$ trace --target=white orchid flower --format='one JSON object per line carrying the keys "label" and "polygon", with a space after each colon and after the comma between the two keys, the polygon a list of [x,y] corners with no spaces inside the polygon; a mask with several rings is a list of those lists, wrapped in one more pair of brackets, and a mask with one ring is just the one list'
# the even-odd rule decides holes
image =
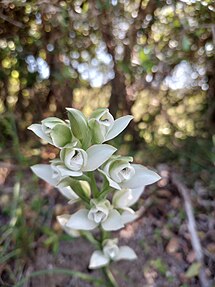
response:
{"label": "white orchid flower", "polygon": [[70,215],[66,214],[58,216],[57,215],[57,219],[62,228],[66,233],[75,238],[80,237],[80,232],[77,230],[75,230],[66,226],[67,223],[70,217]]}
{"label": "white orchid flower", "polygon": [[102,250],[98,250],[94,251],[90,259],[89,269],[93,269],[100,268],[108,265],[111,261],[128,260],[133,260],[137,258],[137,256],[133,249],[127,246],[122,246],[118,247],[117,242],[118,244],[118,239],[109,239],[104,242],[104,245]]}
{"label": "white orchid flower", "polygon": [[115,208],[121,210],[121,214],[122,218],[124,224],[131,222],[137,218],[137,216],[135,212],[132,208],[130,208],[132,205],[136,203],[142,194],[144,190],[144,188],[142,187],[140,187],[136,189],[128,189],[128,188],[116,191],[115,192],[113,196],[112,203]]}
{"label": "white orchid flower", "polygon": [[115,121],[113,117],[107,108],[100,108],[93,112],[88,122],[93,135],[93,139],[95,143],[101,143],[105,142],[114,138],[122,132],[133,118],[133,116],[129,115],[124,116],[119,118]]}
{"label": "white orchid flower", "polygon": [[92,230],[96,228],[97,226],[101,225],[104,230],[108,231],[112,231],[121,229],[121,228],[125,226],[123,225],[120,213],[115,209],[111,206],[110,202],[107,200],[98,201],[94,199],[93,198],[90,202],[91,207],[88,211],[88,209],[81,209],[72,215],[71,216],[66,225],[68,227],[79,230]]}
{"label": "white orchid flower", "polygon": [[56,188],[60,191],[60,193],[68,199],[70,200],[70,203],[77,201],[79,198],[78,196],[70,186],[58,186],[59,181],[62,179],[55,167],[54,165],[42,164],[37,164],[31,167],[32,170],[37,176]]}
{"label": "white orchid flower", "polygon": [[57,147],[61,148],[65,146],[67,144],[72,142],[73,137],[70,129],[66,123],[62,120],[55,117],[50,117],[41,121],[41,124],[32,124],[32,125],[28,127],[28,129],[34,132],[37,136],[51,144]]}
{"label": "white orchid flower", "polygon": [[52,161],[55,166],[56,172],[60,173],[62,177],[70,176],[74,177],[81,176],[85,172],[93,171],[100,167],[103,163],[109,159],[110,157],[117,149],[109,145],[105,144],[98,144],[90,147],[86,150],[72,146],[73,147],[66,147],[61,149],[60,156],[60,161],[59,159]]}
{"label": "white orchid flower", "polygon": [[108,181],[110,186],[118,190],[125,188],[135,189],[139,187],[143,187],[147,185],[151,184],[159,180],[160,176],[156,173],[139,164],[131,164],[134,158],[130,157],[113,156],[106,162],[103,168],[104,169],[99,171],[105,176]]}

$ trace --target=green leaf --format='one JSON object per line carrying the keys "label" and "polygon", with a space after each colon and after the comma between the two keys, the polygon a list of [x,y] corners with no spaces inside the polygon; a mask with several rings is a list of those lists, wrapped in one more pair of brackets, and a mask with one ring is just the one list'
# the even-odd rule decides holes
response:
{"label": "green leaf", "polygon": [[80,140],[83,145],[88,146],[91,140],[91,136],[87,121],[87,120],[83,114],[83,113],[78,110],[71,108],[67,108],[68,113],[68,117],[70,122],[72,132],[76,138]]}
{"label": "green leaf", "polygon": [[29,275],[22,279],[17,283],[13,286],[16,287],[22,287],[28,280],[29,282],[29,278],[46,275],[49,274],[52,276],[59,274],[62,274],[70,276],[81,279],[88,282],[92,282],[96,286],[105,286],[105,285],[102,279],[96,278],[90,275],[80,272],[69,269],[53,268],[54,269],[45,270],[41,270],[30,273]]}
{"label": "green leaf", "polygon": [[185,272],[185,276],[188,278],[191,278],[197,276],[198,276],[199,273],[202,265],[200,262],[194,262],[188,269],[186,273]]}

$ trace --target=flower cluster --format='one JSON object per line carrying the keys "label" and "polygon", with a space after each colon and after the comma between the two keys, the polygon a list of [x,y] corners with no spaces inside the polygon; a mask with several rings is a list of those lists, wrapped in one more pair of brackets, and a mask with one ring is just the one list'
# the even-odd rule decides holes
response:
{"label": "flower cluster", "polygon": [[[58,220],[64,230],[70,235],[75,237],[80,235],[84,231],[89,231],[99,227],[106,231],[113,231],[121,229],[128,223],[136,219],[136,212],[131,208],[138,200],[143,192],[145,186],[153,183],[159,180],[160,176],[153,171],[146,168],[141,165],[132,163],[134,158],[117,155],[112,155],[118,150],[114,147],[105,143],[120,134],[127,126],[133,117],[129,115],[119,118],[115,120],[107,108],[100,108],[93,112],[88,120],[79,110],[71,108],[67,108],[68,116],[68,120],[64,121],[55,117],[50,117],[42,120],[41,124],[33,124],[28,128],[43,140],[60,149],[59,157],[49,162],[51,164],[39,164],[32,166],[32,170],[36,175],[55,187],[69,200],[69,204],[76,202],[80,202],[80,209],[71,215],[66,214],[58,216]],[[102,267],[108,264],[112,261],[117,261],[123,259],[131,260],[136,258],[134,251],[127,246],[118,247],[116,239],[107,239],[102,242],[101,250],[97,250],[92,254],[89,267],[94,268]],[[98,189],[94,175],[96,169],[103,178],[103,186]]]}

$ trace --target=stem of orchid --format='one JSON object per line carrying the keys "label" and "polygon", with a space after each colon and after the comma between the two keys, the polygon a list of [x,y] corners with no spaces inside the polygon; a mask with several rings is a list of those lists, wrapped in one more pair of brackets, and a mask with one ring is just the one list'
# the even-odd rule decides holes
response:
{"label": "stem of orchid", "polygon": [[97,198],[99,194],[99,191],[97,187],[95,177],[93,172],[89,172],[89,174],[88,174],[90,178],[91,182],[91,187],[94,199],[95,198]]}
{"label": "stem of orchid", "polygon": [[[105,278],[106,278],[108,285],[108,287],[119,287],[119,286],[114,277],[109,267],[110,266],[105,266],[107,267],[103,267],[102,270]],[[100,229],[100,235],[101,233],[100,242],[101,248],[102,250],[102,245],[103,241],[109,238],[110,234],[110,232],[105,231],[101,226]]]}
{"label": "stem of orchid", "polygon": [[81,233],[83,237],[87,240],[97,248],[100,248],[100,241],[97,240],[90,232],[86,231],[84,232],[82,231]]}
{"label": "stem of orchid", "polygon": [[106,280],[107,278],[108,283],[108,287],[119,287],[119,286],[114,277],[109,267],[104,267],[103,270],[103,275],[104,273]]}
{"label": "stem of orchid", "polygon": [[103,241],[110,238],[110,232],[106,231],[100,226],[100,231],[101,237],[100,242],[102,246]]}

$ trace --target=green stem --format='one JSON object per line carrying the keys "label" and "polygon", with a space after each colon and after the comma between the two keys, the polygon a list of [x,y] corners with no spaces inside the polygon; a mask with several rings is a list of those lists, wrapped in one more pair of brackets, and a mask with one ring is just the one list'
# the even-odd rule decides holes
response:
{"label": "green stem", "polygon": [[85,281],[94,283],[97,286],[103,286],[104,283],[103,280],[99,279],[97,279],[91,276],[81,272],[75,271],[69,269],[54,268],[56,269],[45,270],[41,270],[33,272],[24,278],[14,285],[14,287],[20,287],[24,285],[30,278],[38,276],[47,275],[49,274],[53,276],[53,275],[62,274],[74,277],[79,278]]}
{"label": "green stem", "polygon": [[[109,287],[119,287],[119,286],[113,275],[109,266],[105,266],[107,267],[103,267],[102,269],[104,276],[106,279]],[[102,249],[102,242],[110,237],[110,232],[108,232],[102,229],[102,227],[100,227],[100,234],[101,232],[100,243]]]}
{"label": "green stem", "polygon": [[108,287],[119,287],[119,286],[114,277],[109,267],[104,267],[103,269],[103,273],[108,282]]}
{"label": "green stem", "polygon": [[94,199],[95,198],[97,198],[99,194],[99,190],[98,190],[94,174],[93,172],[89,172],[89,176],[91,181],[91,187]]}
{"label": "green stem", "polygon": [[[97,240],[92,234],[90,237],[88,233],[83,234],[88,241],[95,245],[96,245],[96,241],[101,250],[103,249],[102,243],[105,239],[109,238],[109,233],[105,232],[100,226],[100,240]],[[110,287],[119,287],[119,286],[114,277],[109,267],[110,266],[107,266],[102,268],[103,273],[105,278],[107,282],[107,286]],[[98,198],[100,195],[100,193],[97,186],[94,174],[93,172],[89,172],[88,175],[90,179],[90,185],[92,192],[94,198]],[[109,189],[105,189],[105,187],[101,195],[105,196],[108,192]]]}
{"label": "green stem", "polygon": [[97,248],[100,248],[100,242],[94,238],[94,237],[90,232],[86,231],[82,231],[81,234],[82,236]]}
{"label": "green stem", "polygon": [[[90,242],[96,246],[101,248],[102,251],[102,242],[109,237],[109,236],[108,232],[104,231],[101,227],[100,230],[101,237],[100,235],[100,240],[97,240],[91,233],[90,236],[85,236],[88,234],[86,233],[81,234]],[[119,286],[114,277],[109,267],[107,266],[108,267],[103,267],[102,269],[104,276],[105,279],[108,287],[119,287]]]}

